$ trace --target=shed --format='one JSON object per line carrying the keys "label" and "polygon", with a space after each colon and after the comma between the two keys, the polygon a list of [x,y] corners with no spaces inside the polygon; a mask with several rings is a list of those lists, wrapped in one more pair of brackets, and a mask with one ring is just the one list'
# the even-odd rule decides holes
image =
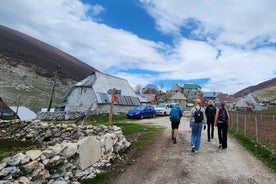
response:
{"label": "shed", "polygon": [[141,104],[137,95],[129,84],[127,80],[110,75],[99,72],[95,72],[73,86],[65,97],[64,99],[65,105],[65,111],[72,112],[85,112],[91,108],[92,112],[98,114],[109,113],[110,109],[110,105],[112,101],[112,89],[115,88],[116,90],[116,96],[118,97],[118,101],[114,104],[113,113],[125,113],[134,106],[141,105]]}
{"label": "shed", "polygon": [[31,110],[27,107],[23,106],[10,106],[11,109],[16,112],[17,110],[17,113],[20,119],[23,120],[31,120],[36,119],[37,115],[36,117],[36,113]]}
{"label": "shed", "polygon": [[16,112],[11,109],[2,99],[0,96],[0,119],[7,120],[15,119],[19,119],[19,118],[16,113]]}

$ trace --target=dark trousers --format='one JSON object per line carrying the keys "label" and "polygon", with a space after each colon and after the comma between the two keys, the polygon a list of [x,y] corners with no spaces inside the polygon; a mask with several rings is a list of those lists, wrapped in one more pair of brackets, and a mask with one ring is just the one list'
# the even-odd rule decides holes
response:
{"label": "dark trousers", "polygon": [[212,139],[214,136],[214,123],[213,122],[211,123],[207,123],[207,137],[209,141],[211,137]]}
{"label": "dark trousers", "polygon": [[218,123],[217,126],[218,130],[218,134],[219,144],[223,145],[222,146],[222,149],[227,148],[227,134],[228,124],[226,123]]}

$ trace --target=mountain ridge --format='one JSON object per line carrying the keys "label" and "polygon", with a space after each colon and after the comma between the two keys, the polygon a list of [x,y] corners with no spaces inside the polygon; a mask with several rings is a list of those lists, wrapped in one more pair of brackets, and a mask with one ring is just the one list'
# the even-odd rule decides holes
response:
{"label": "mountain ridge", "polygon": [[[269,80],[268,80],[258,84],[247,87],[237,92],[232,95],[234,98],[238,98],[248,94],[249,93],[255,93],[253,92],[258,93],[256,92],[262,90],[266,88],[270,88],[274,86],[276,86],[276,78],[274,78]],[[267,98],[269,98],[268,96]]]}
{"label": "mountain ridge", "polygon": [[37,74],[47,77],[53,77],[56,66],[60,64],[59,76],[62,78],[67,78],[72,79],[78,81],[83,79],[94,72],[98,70],[85,63],[74,57],[48,44],[27,35],[18,31],[0,25],[0,51],[1,55],[11,58],[15,64],[31,65],[35,65],[38,69]]}

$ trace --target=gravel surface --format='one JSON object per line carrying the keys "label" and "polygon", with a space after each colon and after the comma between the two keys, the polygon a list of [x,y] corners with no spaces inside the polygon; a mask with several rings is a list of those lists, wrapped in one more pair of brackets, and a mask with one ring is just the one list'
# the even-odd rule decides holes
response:
{"label": "gravel surface", "polygon": [[181,120],[179,131],[179,135],[177,139],[177,143],[173,144],[170,138],[171,134],[169,116],[151,119],[144,119],[136,122],[151,125],[162,125],[167,127],[162,134],[153,141],[151,145],[137,158],[132,158],[132,163],[125,167],[117,177],[112,179],[112,184],[150,184],[154,183],[159,184],[166,184],[170,183],[175,184],[181,183],[208,184],[228,184],[232,183],[243,184],[269,184],[276,183],[276,173],[272,171],[263,164],[241,146],[233,139],[229,137],[228,140],[228,150],[220,150],[218,147],[217,130],[215,127],[215,137],[209,143],[207,140],[206,130],[203,130],[201,141],[200,153],[196,154],[191,152],[190,140],[191,130],[189,126],[189,121],[188,112],[186,112],[184,117]]}

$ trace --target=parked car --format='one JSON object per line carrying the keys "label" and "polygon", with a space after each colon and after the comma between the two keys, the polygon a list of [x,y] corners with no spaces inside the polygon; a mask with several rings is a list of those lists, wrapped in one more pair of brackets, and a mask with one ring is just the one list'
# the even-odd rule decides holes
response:
{"label": "parked car", "polygon": [[165,103],[161,103],[155,106],[156,114],[157,115],[165,116],[170,114],[171,108],[172,108],[172,104]]}
{"label": "parked car", "polygon": [[154,107],[151,105],[144,105],[142,106],[138,106],[133,109],[129,110],[127,114],[127,117],[130,118],[135,118],[142,119],[148,117],[154,117],[156,116],[156,112]]}

